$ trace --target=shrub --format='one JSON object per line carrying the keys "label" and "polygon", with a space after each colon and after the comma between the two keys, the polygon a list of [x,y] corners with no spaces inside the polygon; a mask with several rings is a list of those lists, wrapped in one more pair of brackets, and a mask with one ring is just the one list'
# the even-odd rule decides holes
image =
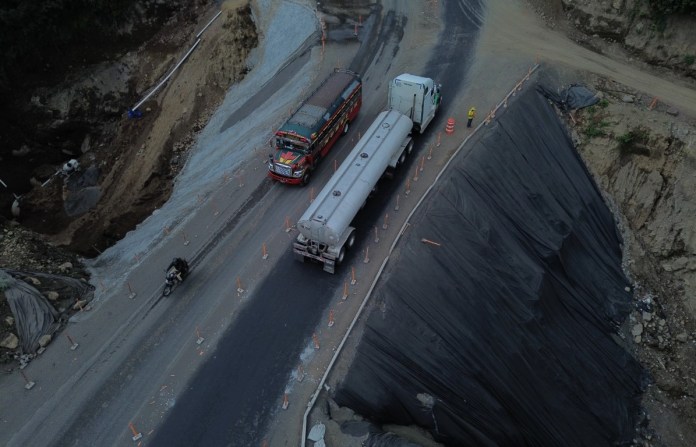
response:
{"label": "shrub", "polygon": [[608,105],[608,101],[602,99],[596,106],[587,107],[587,125],[584,130],[584,135],[589,138],[602,137],[607,135],[605,128],[611,124],[605,120],[606,116],[606,112],[603,109],[607,106],[604,106],[604,101],[606,101],[606,105]]}
{"label": "shrub", "polygon": [[649,131],[646,129],[641,127],[637,127],[615,138],[618,143],[618,149],[624,154],[636,154],[650,156],[650,150],[647,144],[649,141]]}

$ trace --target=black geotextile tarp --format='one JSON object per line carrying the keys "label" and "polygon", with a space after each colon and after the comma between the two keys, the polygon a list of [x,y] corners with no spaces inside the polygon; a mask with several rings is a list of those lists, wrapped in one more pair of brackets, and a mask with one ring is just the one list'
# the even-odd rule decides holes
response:
{"label": "black geotextile tarp", "polygon": [[555,90],[547,85],[538,85],[537,90],[548,99],[556,104],[561,110],[566,111],[588,107],[596,104],[599,100],[597,95],[586,87],[581,85],[573,84],[566,88]]}
{"label": "black geotextile tarp", "polygon": [[[450,446],[603,446],[632,440],[643,374],[638,363],[610,337],[630,309],[629,283],[621,271],[620,239],[612,216],[550,104],[533,89],[526,92],[490,126],[468,154],[460,153],[413,219],[384,278],[376,289],[372,309],[351,367],[335,393],[336,401],[377,423],[415,424],[430,430],[438,441]],[[422,237],[442,245],[422,243]]]}

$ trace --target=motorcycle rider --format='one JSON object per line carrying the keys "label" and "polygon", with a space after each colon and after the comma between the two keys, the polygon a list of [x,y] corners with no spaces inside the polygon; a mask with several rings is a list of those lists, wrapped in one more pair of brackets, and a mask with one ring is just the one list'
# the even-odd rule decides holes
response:
{"label": "motorcycle rider", "polygon": [[183,278],[187,275],[189,269],[189,265],[185,259],[176,257],[172,261],[167,270],[167,276],[172,275],[176,277],[180,281],[178,282],[183,282]]}

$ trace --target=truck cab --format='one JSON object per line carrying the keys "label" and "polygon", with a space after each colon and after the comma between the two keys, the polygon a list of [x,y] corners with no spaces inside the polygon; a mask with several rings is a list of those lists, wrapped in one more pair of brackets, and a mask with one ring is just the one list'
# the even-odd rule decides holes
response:
{"label": "truck cab", "polygon": [[432,79],[409,74],[405,73],[398,76],[391,81],[389,85],[389,92],[388,105],[389,109],[395,110],[409,117],[413,122],[413,129],[419,133],[423,133],[434,117],[441,102],[441,95],[440,91],[441,85],[435,83]]}

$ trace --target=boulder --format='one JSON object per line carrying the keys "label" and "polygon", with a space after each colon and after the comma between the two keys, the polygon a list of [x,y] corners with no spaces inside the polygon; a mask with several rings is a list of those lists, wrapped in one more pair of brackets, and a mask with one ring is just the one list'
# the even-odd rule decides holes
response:
{"label": "boulder", "polygon": [[634,325],[632,329],[632,335],[635,336],[640,336],[643,332],[643,325],[640,323],[638,323]]}
{"label": "boulder", "polygon": [[18,337],[14,334],[12,333],[8,333],[0,342],[0,347],[6,348],[9,349],[15,349],[18,347],[19,341]]}
{"label": "boulder", "polygon": [[326,427],[323,423],[319,423],[319,424],[314,425],[311,429],[308,436],[308,439],[314,442],[319,442],[317,441],[323,440],[325,434],[326,428]]}
{"label": "boulder", "polygon": [[49,291],[46,293],[46,297],[51,301],[56,301],[59,297],[60,296],[58,292],[54,291]]}
{"label": "boulder", "polygon": [[65,272],[73,268],[73,264],[70,262],[66,262],[58,266],[58,268],[61,272]]}
{"label": "boulder", "polygon": [[48,334],[41,336],[38,341],[40,347],[45,347],[50,343],[52,339],[52,335]]}
{"label": "boulder", "polygon": [[15,321],[13,316],[7,316],[5,319],[5,324],[10,327],[12,327],[13,326]]}
{"label": "boulder", "polygon": [[83,310],[87,304],[87,300],[78,300],[73,306],[73,310]]}
{"label": "boulder", "polygon": [[27,277],[25,282],[29,282],[35,286],[37,286],[41,285],[41,283],[37,278],[33,277]]}

